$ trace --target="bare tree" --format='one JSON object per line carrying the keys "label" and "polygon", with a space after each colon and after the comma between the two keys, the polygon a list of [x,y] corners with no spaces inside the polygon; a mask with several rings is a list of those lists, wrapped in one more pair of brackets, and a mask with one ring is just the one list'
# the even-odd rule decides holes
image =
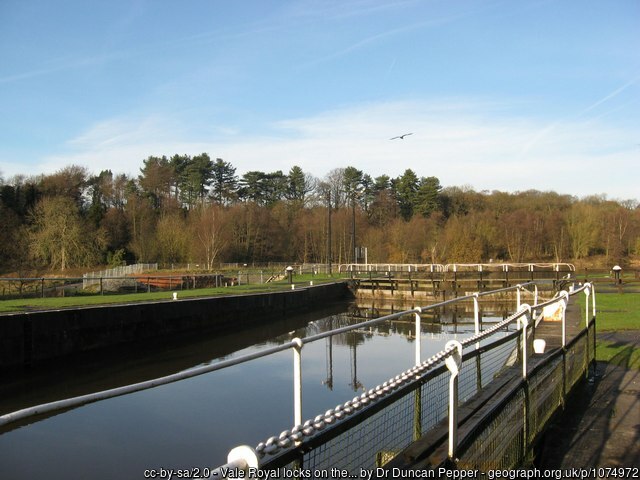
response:
{"label": "bare tree", "polygon": [[101,248],[105,243],[99,232],[92,232],[84,225],[77,206],[72,198],[61,196],[46,197],[37,204],[32,215],[33,224],[29,237],[30,252],[33,258],[55,269],[64,270],[69,267],[81,265],[89,265],[97,263]]}

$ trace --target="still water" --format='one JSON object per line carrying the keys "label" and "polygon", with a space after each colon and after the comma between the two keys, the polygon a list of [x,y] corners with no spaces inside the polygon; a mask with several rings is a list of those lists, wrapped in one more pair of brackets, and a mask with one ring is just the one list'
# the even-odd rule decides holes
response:
{"label": "still water", "polygon": [[[142,478],[146,469],[214,468],[225,462],[228,450],[243,443],[252,446],[291,427],[293,422],[292,352],[286,351],[265,358],[149,390],[94,403],[42,418],[36,418],[0,429],[0,479],[32,478],[63,479],[87,478],[95,479]],[[250,331],[223,336],[190,338],[139,347],[134,353],[126,350],[76,358],[12,378],[4,378],[0,387],[0,415],[29,406],[144,380],[250,353],[300,337],[363,321],[373,311],[353,305],[339,305],[314,314],[280,320]],[[302,351],[303,373],[303,419],[311,418],[385,381],[412,366],[415,358],[414,324],[412,315],[397,321],[336,336],[305,345]],[[422,358],[427,358],[443,348],[447,340],[467,338],[473,331],[472,323],[453,324],[445,311],[432,324],[424,317],[421,336]]]}

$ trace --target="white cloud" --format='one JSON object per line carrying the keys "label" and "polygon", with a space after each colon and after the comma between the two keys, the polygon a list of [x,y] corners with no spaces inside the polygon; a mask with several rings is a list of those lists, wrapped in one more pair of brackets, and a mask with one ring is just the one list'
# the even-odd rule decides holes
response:
{"label": "white cloud", "polygon": [[[70,164],[82,164],[97,172],[103,169],[137,175],[144,159],[150,155],[195,154],[205,152],[233,163],[239,175],[250,170],[287,172],[294,164],[319,177],[338,167],[354,166],[375,177],[384,173],[394,178],[410,167],[420,176],[437,176],[444,186],[468,184],[479,190],[549,190],[581,196],[604,193],[611,198],[637,198],[637,175],[633,176],[639,150],[632,137],[634,133],[609,127],[596,121],[578,122],[565,121],[543,136],[536,135],[549,123],[548,119],[535,119],[517,115],[500,103],[458,100],[432,102],[402,102],[361,105],[327,112],[304,118],[284,119],[267,126],[266,133],[251,135],[232,129],[226,130],[212,126],[214,140],[191,137],[188,127],[164,117],[153,116],[137,119],[111,119],[95,125],[68,143],[64,152],[47,157],[36,167],[38,172],[49,173]],[[388,140],[393,136],[409,132],[415,133],[403,140]],[[4,171],[5,179],[12,173]]]}

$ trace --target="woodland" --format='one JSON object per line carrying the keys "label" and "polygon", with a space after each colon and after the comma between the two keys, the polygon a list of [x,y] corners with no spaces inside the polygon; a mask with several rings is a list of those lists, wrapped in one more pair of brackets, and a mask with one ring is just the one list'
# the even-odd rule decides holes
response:
{"label": "woodland", "polygon": [[254,171],[237,174],[233,164],[206,154],[196,155],[151,156],[144,160],[136,178],[106,170],[94,175],[86,168],[72,164],[52,174],[20,175],[0,180],[0,272],[22,274],[39,270],[63,270],[135,263],[190,264],[207,271],[229,262],[260,264],[268,262],[314,263],[362,263],[366,260],[370,263],[450,263],[551,261],[556,262],[582,262],[602,266],[631,264],[640,253],[640,209],[636,200],[610,200],[604,194],[580,198],[551,191],[530,190],[517,192],[477,191],[468,186],[442,186],[436,177],[420,177],[410,168],[394,179],[387,175],[375,177],[353,167],[332,169],[322,178],[316,178],[295,165],[287,173]]}

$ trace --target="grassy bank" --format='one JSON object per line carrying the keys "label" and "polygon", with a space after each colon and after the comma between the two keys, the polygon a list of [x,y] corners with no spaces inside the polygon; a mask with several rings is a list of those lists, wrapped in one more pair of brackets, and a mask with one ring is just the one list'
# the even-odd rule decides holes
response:
{"label": "grassy bank", "polygon": [[[634,331],[637,339],[640,335],[640,294],[634,293],[602,293],[596,295],[597,313],[597,332],[607,332]],[[596,351],[597,360],[615,363],[626,367],[640,370],[640,348],[637,347],[638,341],[633,344],[621,341],[615,341],[597,340]]]}
{"label": "grassy bank", "polygon": [[[48,310],[109,304],[124,304],[149,301],[171,300],[173,291],[148,292],[121,294],[90,295],[86,294],[63,297],[41,298],[29,298],[6,300],[0,300],[0,313],[21,312],[39,310]],[[276,282],[261,284],[239,285],[226,287],[180,290],[176,290],[179,299],[228,295],[237,295],[291,290],[291,285],[285,280]],[[322,274],[316,275],[295,275],[293,283],[298,286],[307,286],[312,282],[316,284],[326,283],[338,280],[340,278]]]}
{"label": "grassy bank", "polygon": [[636,329],[640,330],[640,294],[630,293],[596,293],[597,323],[598,330],[606,331],[611,330],[625,330]]}
{"label": "grassy bank", "polygon": [[619,342],[597,341],[596,348],[596,360],[613,363],[631,369],[640,370],[640,349],[629,344],[622,344]]}

